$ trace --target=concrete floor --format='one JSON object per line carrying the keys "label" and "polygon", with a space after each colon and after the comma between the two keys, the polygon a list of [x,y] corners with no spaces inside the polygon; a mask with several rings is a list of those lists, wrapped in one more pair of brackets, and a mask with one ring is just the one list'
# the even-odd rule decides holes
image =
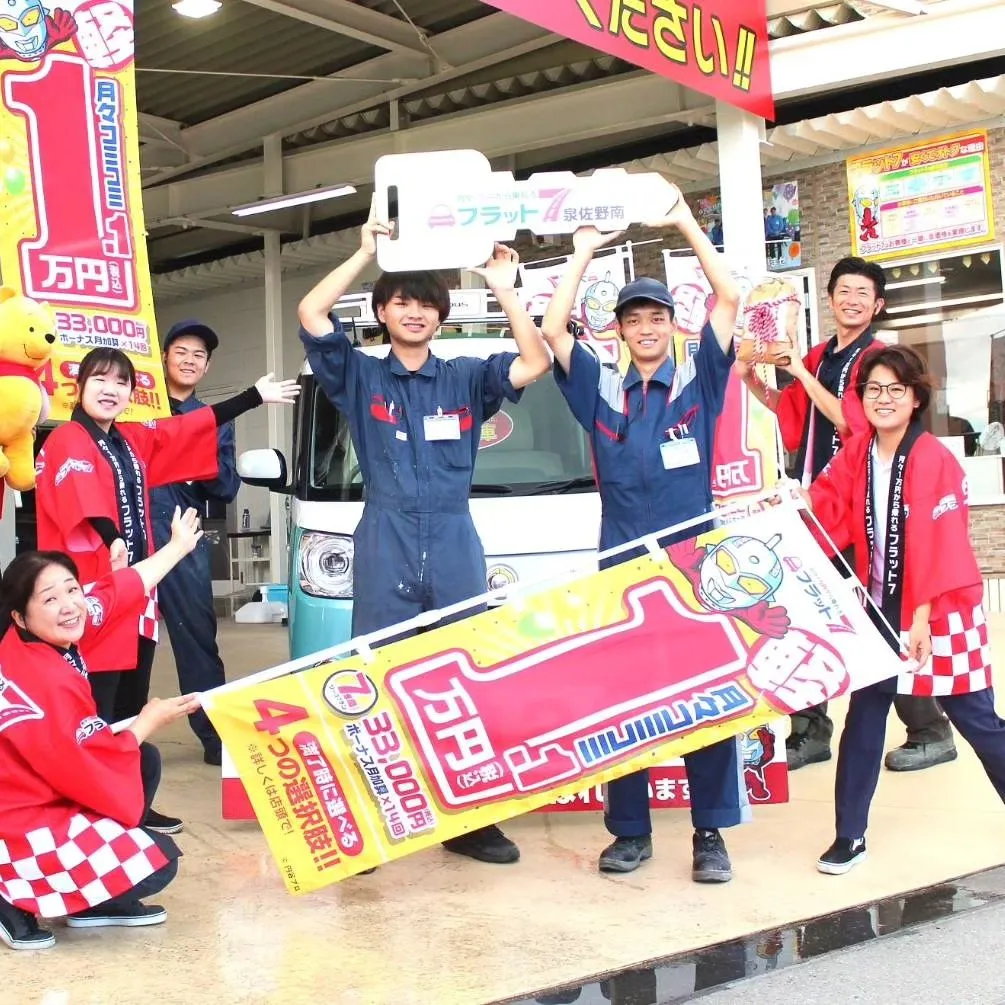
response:
{"label": "concrete floor", "polygon": [[[664,810],[655,821],[656,857],[637,873],[624,877],[601,876],[595,870],[596,856],[607,840],[600,818],[591,814],[533,815],[505,827],[523,848],[519,865],[492,868],[433,849],[301,899],[287,895],[257,826],[222,822],[219,811],[219,772],[202,764],[200,746],[183,723],[161,737],[165,779],[157,808],[186,819],[180,877],[159,899],[171,912],[167,925],[150,930],[68,930],[56,922],[57,948],[43,953],[2,953],[3,1005],[204,1005],[264,1005],[300,1001],[326,1005],[478,1005],[559,985],[913,889],[1005,862],[1005,812],[971,752],[962,748],[957,762],[914,775],[884,775],[874,806],[869,861],[844,878],[818,875],[813,863],[831,841],[833,761],[792,775],[792,803],[757,809],[754,823],[727,833],[736,879],[724,887],[700,887],[689,882],[690,829],[687,814]],[[239,677],[286,658],[283,628],[227,624],[220,629],[229,675]],[[904,998],[851,998],[843,973],[829,970],[813,1001],[908,1001]],[[163,646],[155,668],[155,694],[177,693],[170,648]],[[999,660],[1005,655],[1005,618],[996,617],[992,635]],[[776,975],[785,982],[831,962],[823,959]],[[784,999],[794,985],[784,984],[759,1000]],[[957,963],[963,965],[968,920],[963,918]],[[901,726],[891,717],[889,743],[902,743]],[[744,1001],[743,992],[712,1001]]]}

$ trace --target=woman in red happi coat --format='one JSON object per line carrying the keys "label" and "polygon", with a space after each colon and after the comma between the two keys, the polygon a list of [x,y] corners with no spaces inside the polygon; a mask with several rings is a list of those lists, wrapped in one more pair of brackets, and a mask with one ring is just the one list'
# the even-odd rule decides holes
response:
{"label": "woman in red happi coat", "polygon": [[145,561],[113,571],[84,591],[71,558],[60,552],[26,552],[13,560],[0,582],[0,940],[15,949],[42,949],[55,943],[52,933],[39,927],[37,918],[67,916],[68,927],[143,926],[164,922],[165,910],[140,901],[162,890],[175,877],[180,851],[170,837],[140,827],[161,777],[158,749],[145,742],[155,730],[195,710],[199,701],[192,696],[148,703],[129,727],[116,735],[97,713],[81,645],[134,643],[136,621],[151,589],[191,550],[202,536],[194,509],[182,516],[176,511],[170,542]]}
{"label": "woman in red happi coat", "polygon": [[[216,477],[218,464],[217,427],[264,403],[290,404],[299,391],[295,381],[274,381],[270,373],[245,392],[204,409],[150,422],[118,422],[136,385],[136,374],[130,358],[118,349],[102,348],[88,352],[78,370],[79,400],[69,420],[51,433],[38,457],[36,484],[38,547],[71,555],[86,586],[108,572],[113,558],[123,554],[131,565],[148,557],[153,547],[149,489],[170,483]],[[100,717],[110,724],[135,716],[146,703],[157,638],[156,591],[150,591],[147,604],[138,614],[131,639],[85,643],[84,654],[90,668],[90,682]],[[182,820],[151,810],[145,826],[169,835],[182,830]]]}
{"label": "woman in red happi coat", "polygon": [[896,693],[936,698],[957,730],[972,745],[997,792],[1005,802],[1005,724],[995,711],[987,624],[983,609],[983,583],[969,536],[966,479],[959,462],[937,438],[923,430],[920,419],[930,400],[930,382],[923,359],[907,346],[888,346],[865,357],[857,386],[871,430],[847,442],[808,490],[812,512],[838,548],[854,547],[856,572],[883,616],[873,618],[892,646],[910,657],[899,677],[853,691],[840,744],[836,783],[836,840],[817,863],[822,873],[843,874],[864,857],[869,806],[879,780],[888,711]]}

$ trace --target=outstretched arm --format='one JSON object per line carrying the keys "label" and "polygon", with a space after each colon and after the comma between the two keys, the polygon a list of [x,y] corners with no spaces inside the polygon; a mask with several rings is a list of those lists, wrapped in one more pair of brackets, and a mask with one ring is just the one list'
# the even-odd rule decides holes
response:
{"label": "outstretched arm", "polygon": [[583,227],[576,231],[573,238],[574,252],[558,285],[551,297],[542,322],[542,333],[563,371],[569,373],[572,352],[575,345],[575,337],[567,330],[581,282],[592,259],[597,250],[619,237],[624,232],[602,233],[594,227]]}
{"label": "outstretched arm", "polygon": [[709,316],[709,322],[723,351],[728,353],[733,338],[740,298],[739,288],[730,274],[724,258],[717,251],[694,217],[678,188],[676,204],[665,217],[647,224],[658,229],[676,227],[694,251],[716,297],[716,302]]}
{"label": "outstretched arm", "polygon": [[512,334],[520,354],[512,363],[509,372],[509,380],[515,389],[520,389],[535,381],[548,371],[551,361],[540,331],[523,306],[515,288],[519,259],[517,252],[501,244],[495,244],[493,256],[484,266],[467,270],[482,277],[506,314]]}
{"label": "outstretched arm", "polygon": [[378,219],[376,211],[376,196],[371,204],[369,218],[362,228],[360,248],[347,260],[326,276],[299,302],[298,315],[301,326],[309,335],[321,337],[331,334],[334,330],[329,314],[341,298],[350,288],[362,272],[374,260],[376,253],[376,238],[378,234],[391,235],[394,226]]}

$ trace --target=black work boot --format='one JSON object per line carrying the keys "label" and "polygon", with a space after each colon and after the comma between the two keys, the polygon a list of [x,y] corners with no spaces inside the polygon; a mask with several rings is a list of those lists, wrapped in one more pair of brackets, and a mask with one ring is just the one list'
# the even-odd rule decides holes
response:
{"label": "black work boot", "polygon": [[631,872],[638,868],[642,862],[652,857],[652,842],[651,835],[637,837],[619,837],[602,852],[599,859],[599,871],[604,872],[612,872],[623,873]]}
{"label": "black work boot", "polygon": [[696,829],[693,836],[693,855],[692,878],[694,882],[705,883],[724,883],[732,879],[731,863],[723,840],[718,830]]}
{"label": "black work boot", "polygon": [[518,862],[520,854],[516,844],[505,836],[497,826],[491,825],[481,829],[443,841],[443,847],[452,852],[491,864],[508,864]]}

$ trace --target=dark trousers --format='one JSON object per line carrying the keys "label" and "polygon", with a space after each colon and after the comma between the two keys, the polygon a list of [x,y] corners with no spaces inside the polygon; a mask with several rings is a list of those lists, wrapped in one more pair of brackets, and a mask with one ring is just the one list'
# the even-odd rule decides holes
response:
{"label": "dark trousers", "polygon": [[[884,681],[853,692],[840,742],[835,789],[836,831],[838,837],[854,840],[864,836],[867,828],[869,808],[878,782],[883,756],[887,717],[894,698],[892,681]],[[954,727],[973,748],[1000,797],[1005,803],[1005,723],[995,712],[993,688],[971,693],[940,698],[943,709]]]}
{"label": "dark trousers", "polygon": [[[217,621],[213,599],[209,544],[205,539],[163,579],[158,588],[158,599],[163,623],[166,627],[174,656],[181,694],[209,691],[223,685],[226,680],[224,667],[217,644]],[[204,710],[200,709],[189,716],[189,724],[207,752],[220,750],[220,738]],[[170,524],[155,520],[154,531],[157,548],[162,547],[170,538]]]}
{"label": "dark trousers", "polygon": [[[737,825],[743,821],[748,805],[736,738],[731,738],[687,754],[683,757],[689,784],[692,824],[697,829],[715,829]],[[616,837],[647,837],[652,831],[649,798],[649,775],[647,770],[642,770],[607,783],[605,790],[605,827]]]}
{"label": "dark trousers", "polygon": [[99,717],[110,724],[138,715],[148,701],[152,668],[157,644],[147,638],[139,638],[137,665],[134,670],[120,671],[92,672],[88,677]]}
{"label": "dark trousers", "polygon": [[[894,709],[907,730],[907,742],[915,744],[925,744],[945,741],[952,738],[952,729],[949,720],[935,699],[896,694],[893,701]],[[825,742],[830,742],[834,729],[833,722],[827,714],[828,704],[825,702],[791,715],[792,735],[806,733]]]}
{"label": "dark trousers", "polygon": [[[139,901],[158,893],[171,883],[177,874],[178,868],[177,858],[180,853],[172,840],[163,835],[148,832],[158,845],[170,858],[167,864],[135,885],[127,892],[105,902],[101,907],[114,906],[132,907]],[[141,761],[141,772],[144,796],[144,818],[151,808],[161,777],[161,760],[158,749],[148,742],[140,745]]]}

